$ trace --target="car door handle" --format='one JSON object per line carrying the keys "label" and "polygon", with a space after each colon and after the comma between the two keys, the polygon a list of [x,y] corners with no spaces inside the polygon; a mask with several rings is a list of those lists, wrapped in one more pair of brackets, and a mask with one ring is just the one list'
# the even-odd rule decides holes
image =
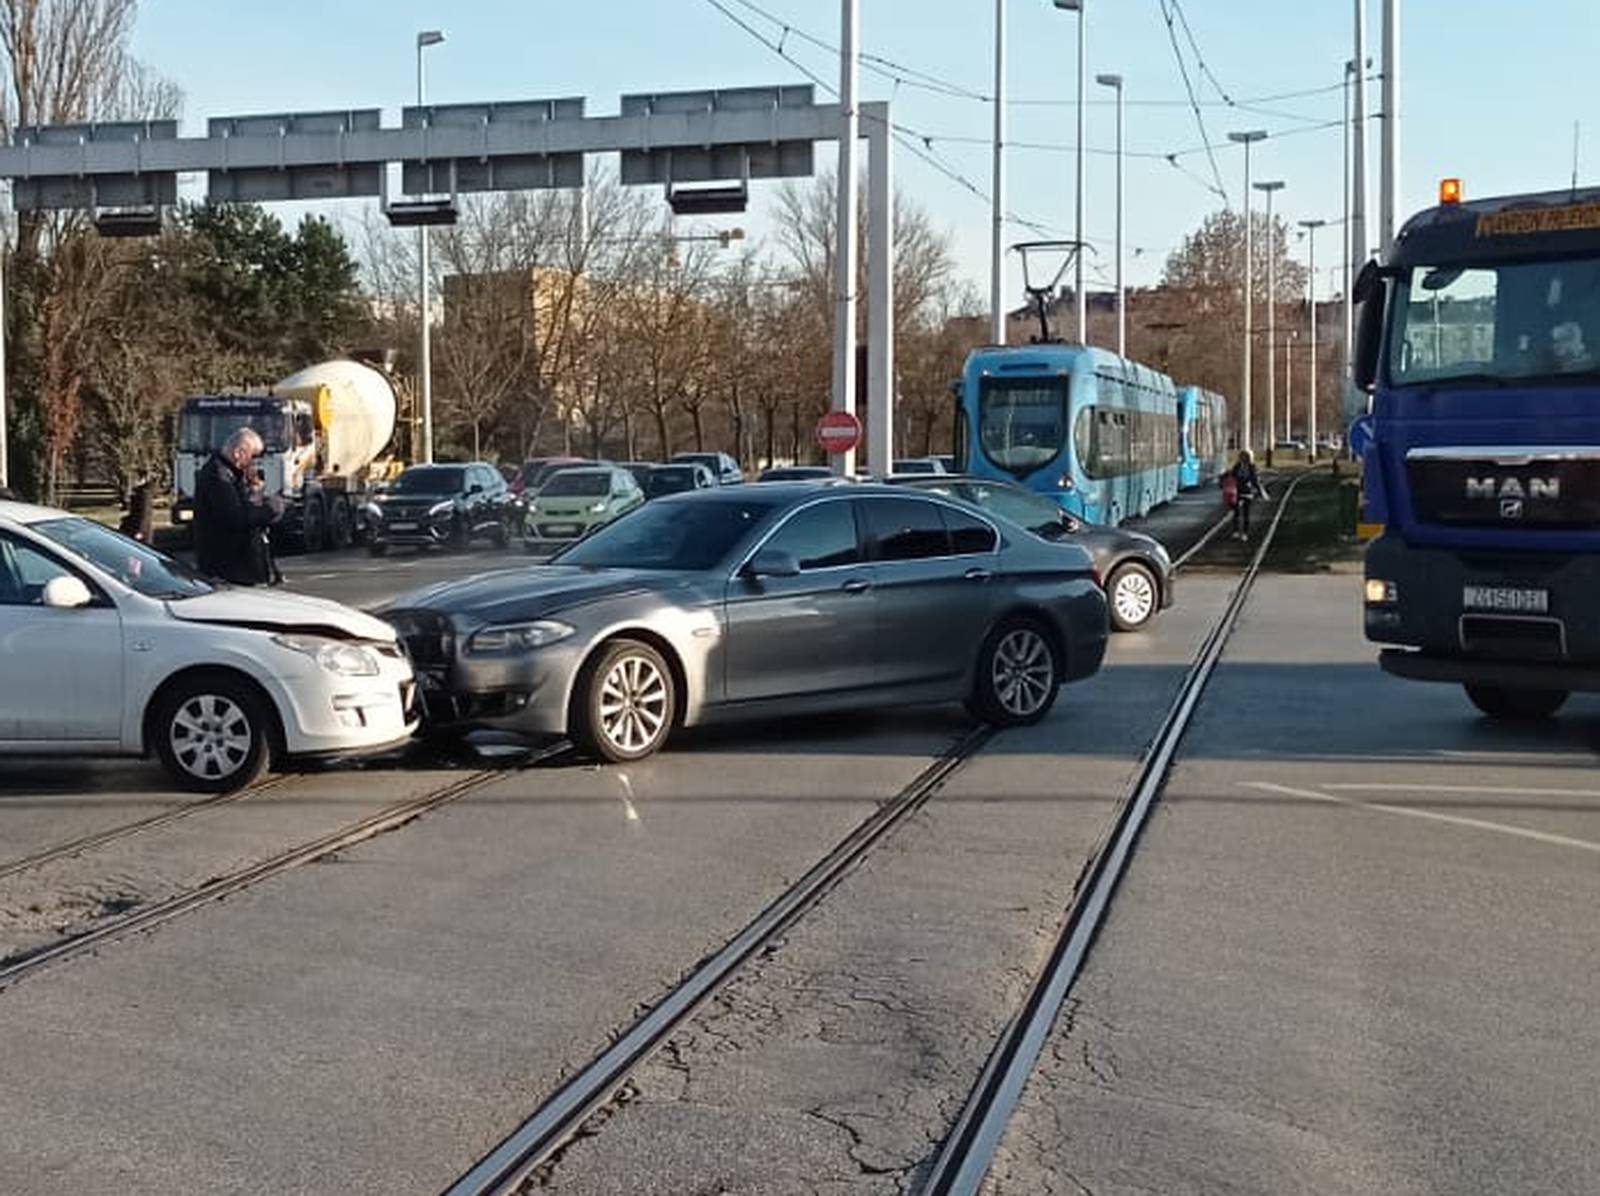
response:
{"label": "car door handle", "polygon": [[966,580],[973,581],[986,582],[991,580],[993,575],[989,570],[981,568],[971,568],[965,572],[964,577]]}
{"label": "car door handle", "polygon": [[865,579],[849,579],[842,584],[841,588],[845,593],[854,594],[862,594],[870,590],[872,583]]}

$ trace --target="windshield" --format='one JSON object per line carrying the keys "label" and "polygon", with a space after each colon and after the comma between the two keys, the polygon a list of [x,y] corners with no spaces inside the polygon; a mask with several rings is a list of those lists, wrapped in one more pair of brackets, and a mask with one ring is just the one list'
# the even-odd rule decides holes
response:
{"label": "windshield", "polygon": [[750,535],[768,522],[779,504],[748,499],[713,499],[709,490],[694,499],[645,504],[553,558],[558,564],[661,570],[706,570],[727,559]]}
{"label": "windshield", "polygon": [[647,477],[645,487],[648,495],[655,496],[695,489],[695,471],[691,468],[659,468],[652,471]]}
{"label": "windshield", "polygon": [[219,402],[214,405],[197,406],[192,404],[184,408],[180,417],[178,436],[180,451],[191,453],[208,453],[221,448],[231,433],[248,426],[261,436],[267,451],[283,451],[287,446],[287,419],[281,403],[262,401]]}
{"label": "windshield", "polygon": [[452,494],[462,490],[464,471],[458,467],[437,467],[430,466],[409,468],[396,480],[390,490],[389,494]]}
{"label": "windshield", "polygon": [[182,599],[212,592],[214,587],[186,565],[155,550],[92,521],[76,517],[65,517],[33,524],[31,530],[75,554],[144,596],[161,599]]}
{"label": "windshield", "polygon": [[612,480],[609,474],[571,471],[556,475],[541,491],[542,497],[579,496],[604,496],[610,493]]}
{"label": "windshield", "polygon": [[1553,378],[1600,369],[1600,257],[1511,264],[1417,267],[1401,285],[1394,308],[1389,351],[1390,381],[1399,385],[1466,379],[1520,379]]}
{"label": "windshield", "polygon": [[1068,381],[1065,377],[1035,378],[984,378],[981,383],[978,438],[982,454],[998,467],[1021,477],[1055,460],[1066,446]]}

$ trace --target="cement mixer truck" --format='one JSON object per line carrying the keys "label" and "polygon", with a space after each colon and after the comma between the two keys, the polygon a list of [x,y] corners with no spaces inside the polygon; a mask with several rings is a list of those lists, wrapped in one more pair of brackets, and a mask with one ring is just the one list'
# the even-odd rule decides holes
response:
{"label": "cement mixer truck", "polygon": [[178,526],[192,524],[196,475],[233,431],[248,426],[261,435],[266,449],[257,462],[268,494],[281,494],[289,503],[276,533],[309,552],[349,546],[356,534],[357,512],[369,487],[399,471],[400,464],[385,457],[396,421],[396,396],[388,377],[374,366],[351,360],[333,360],[312,365],[292,374],[263,391],[192,396],[180,405],[174,471],[176,493],[171,519]]}

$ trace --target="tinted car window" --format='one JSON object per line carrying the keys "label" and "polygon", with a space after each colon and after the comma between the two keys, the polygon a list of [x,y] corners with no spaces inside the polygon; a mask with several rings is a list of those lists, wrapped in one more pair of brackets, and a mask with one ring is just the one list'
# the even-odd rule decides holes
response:
{"label": "tinted car window", "polygon": [[554,564],[598,567],[673,570],[703,570],[718,565],[768,523],[778,508],[773,502],[713,498],[710,491],[704,496],[645,504],[553,558]]}
{"label": "tinted car window", "polygon": [[671,467],[659,467],[652,471],[647,480],[646,491],[652,497],[692,490],[698,485],[697,472],[692,466],[673,466]]}
{"label": "tinted car window", "polygon": [[868,534],[875,547],[876,559],[887,561],[910,560],[946,555],[949,551],[948,537],[938,507],[932,503],[906,498],[875,498],[862,502]]}
{"label": "tinted car window", "polygon": [[446,467],[424,466],[407,469],[393,484],[391,493],[402,494],[453,494],[464,490],[464,468],[459,466]]}
{"label": "tinted car window", "polygon": [[848,502],[834,501],[807,507],[798,512],[775,534],[765,547],[793,555],[802,570],[813,570],[853,564],[861,559],[855,519]]}
{"label": "tinted car window", "polygon": [[940,511],[951,539],[952,552],[957,555],[990,553],[996,549],[997,538],[992,527],[981,519],[950,507],[940,507]]}
{"label": "tinted car window", "polygon": [[582,496],[607,496],[611,491],[612,480],[609,474],[572,471],[556,474],[541,490],[541,497]]}

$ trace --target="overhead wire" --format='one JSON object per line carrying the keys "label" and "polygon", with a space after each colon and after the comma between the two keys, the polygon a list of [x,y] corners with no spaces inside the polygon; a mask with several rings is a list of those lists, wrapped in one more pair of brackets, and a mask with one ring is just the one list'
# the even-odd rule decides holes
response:
{"label": "overhead wire", "polygon": [[[1210,138],[1194,87],[1178,41],[1173,12],[1169,7],[1169,0],[1158,0],[1167,29],[1174,57],[1199,130],[1201,141],[1209,146]],[[1207,152],[1215,185],[1213,189],[1226,206],[1228,202],[1227,191],[1222,179],[1220,168],[1213,151],[1208,148]]]}

